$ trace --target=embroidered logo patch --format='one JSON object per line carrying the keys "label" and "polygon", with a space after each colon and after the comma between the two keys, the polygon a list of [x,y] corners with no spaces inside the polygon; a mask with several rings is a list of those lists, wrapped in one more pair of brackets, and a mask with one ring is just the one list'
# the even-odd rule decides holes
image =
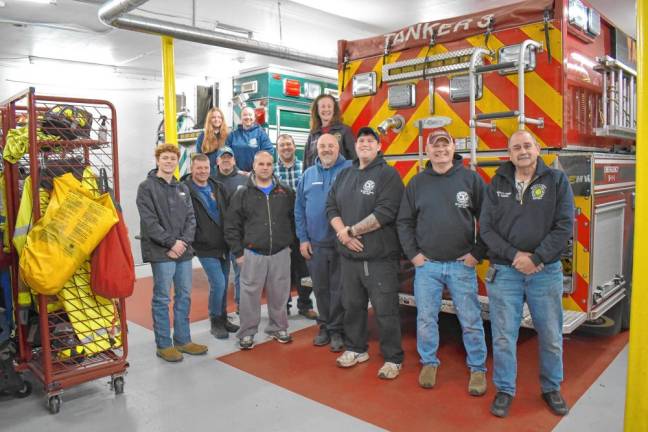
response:
{"label": "embroidered logo patch", "polygon": [[460,208],[468,208],[470,205],[470,197],[468,193],[464,191],[458,191],[456,195],[456,199],[455,206],[459,207]]}
{"label": "embroidered logo patch", "polygon": [[258,147],[257,140],[256,138],[250,138],[248,145],[250,147]]}
{"label": "embroidered logo patch", "polygon": [[512,194],[511,192],[507,192],[497,191],[497,196],[500,198],[509,198]]}
{"label": "embroidered logo patch", "polygon": [[531,187],[531,196],[533,200],[540,200],[544,197],[546,190],[546,185],[542,184],[536,184]]}
{"label": "embroidered logo patch", "polygon": [[365,195],[372,195],[374,194],[375,186],[375,182],[372,180],[367,180],[364,184],[362,188],[361,193]]}

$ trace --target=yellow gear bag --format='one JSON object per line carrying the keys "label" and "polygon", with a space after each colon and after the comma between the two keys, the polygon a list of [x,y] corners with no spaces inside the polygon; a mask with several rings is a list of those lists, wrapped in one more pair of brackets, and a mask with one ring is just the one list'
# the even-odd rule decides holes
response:
{"label": "yellow gear bag", "polygon": [[52,180],[54,185],[50,202],[44,216],[36,222],[27,236],[27,240],[20,257],[20,273],[27,285],[40,294],[51,295],[57,294],[92,252],[114,224],[119,220],[111,198],[107,193],[96,197],[81,184],[70,172]]}

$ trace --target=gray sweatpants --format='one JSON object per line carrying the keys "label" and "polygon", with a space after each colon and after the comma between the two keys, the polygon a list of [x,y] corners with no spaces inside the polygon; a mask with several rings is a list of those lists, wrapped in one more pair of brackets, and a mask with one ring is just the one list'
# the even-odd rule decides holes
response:
{"label": "gray sweatpants", "polygon": [[258,327],[260,322],[261,296],[264,286],[266,290],[269,323],[264,331],[268,333],[280,330],[287,330],[288,322],[286,304],[290,294],[290,250],[288,247],[277,253],[269,256],[255,254],[245,248],[244,253],[244,262],[241,268],[240,275],[240,327],[237,337],[254,336],[258,331]]}

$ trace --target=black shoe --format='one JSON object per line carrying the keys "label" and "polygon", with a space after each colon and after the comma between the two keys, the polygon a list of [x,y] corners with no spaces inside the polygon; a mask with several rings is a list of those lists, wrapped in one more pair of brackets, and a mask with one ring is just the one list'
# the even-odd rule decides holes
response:
{"label": "black shoe", "polygon": [[325,346],[329,344],[331,340],[325,328],[321,327],[318,334],[313,340],[313,345],[318,346]]}
{"label": "black shoe", "polygon": [[211,327],[210,332],[215,338],[220,339],[228,339],[229,333],[225,327],[224,321],[224,317],[211,317],[210,320]]}
{"label": "black shoe", "polygon": [[225,329],[230,333],[234,333],[238,331],[240,327],[241,326],[237,325],[232,322],[226,317],[225,316],[224,325]]}
{"label": "black shoe", "polygon": [[568,414],[569,408],[566,402],[559,391],[555,390],[550,392],[544,393],[543,392],[542,397],[553,413],[559,416],[564,416]]}
{"label": "black shoe", "polygon": [[330,342],[330,350],[333,352],[340,352],[344,351],[345,347],[343,338],[341,334],[339,333],[333,333],[330,337],[331,341]]}
{"label": "black shoe", "polygon": [[506,393],[501,392],[497,392],[491,406],[490,411],[494,416],[500,417],[504,417],[508,416],[509,409],[514,397]]}

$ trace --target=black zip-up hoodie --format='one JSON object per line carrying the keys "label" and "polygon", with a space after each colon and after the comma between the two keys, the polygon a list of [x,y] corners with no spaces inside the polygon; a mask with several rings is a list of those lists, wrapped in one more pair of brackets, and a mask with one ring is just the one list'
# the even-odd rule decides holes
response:
{"label": "black zip-up hoodie", "polygon": [[248,180],[248,176],[244,174],[239,173],[239,169],[235,166],[230,174],[226,175],[217,170],[217,174],[213,177],[223,185],[227,194],[228,199],[232,197],[235,191],[240,187],[245,185]]}
{"label": "black zip-up hoodie", "polygon": [[510,161],[505,163],[499,168],[488,187],[482,208],[480,220],[480,234],[489,249],[489,257],[493,263],[510,265],[518,251],[529,252],[533,254],[531,258],[536,265],[552,263],[560,259],[572,235],[574,212],[573,194],[566,175],[560,171],[546,166],[542,159],[538,158],[535,175],[527,187],[520,201],[516,200],[515,167]]}
{"label": "black zip-up hoodie", "polygon": [[225,238],[232,252],[237,258],[243,255],[244,249],[250,249],[257,253],[265,255],[272,255],[293,244],[295,238],[294,233],[294,193],[291,188],[280,182],[277,177],[273,175],[274,187],[268,197],[257,187],[255,177],[253,173],[249,178],[246,186],[238,189],[230,199],[229,206],[225,220]]}
{"label": "black zip-up hoodie", "polygon": [[400,245],[398,239],[396,227],[396,219],[404,187],[398,172],[384,161],[383,157],[381,153],[364,169],[359,169],[359,161],[355,160],[350,167],[340,172],[328,195],[326,210],[329,222],[336,217],[340,217],[346,226],[354,225],[373,213],[380,224],[380,229],[362,235],[361,241],[364,247],[362,252],[354,252],[337,242],[338,251],[344,256],[350,259],[361,260],[369,260],[391,258],[398,258],[400,254]]}
{"label": "black zip-up hoodie", "polygon": [[166,255],[167,251],[175,244],[176,240],[182,240],[188,245],[185,253],[176,261],[190,260],[194,253],[191,245],[194,239],[196,222],[189,192],[186,185],[178,182],[174,176],[169,184],[157,175],[157,168],[150,171],[146,179],[138,187],[136,202],[140,217],[140,229],[142,257],[144,262],[160,262],[175,261]]}
{"label": "black zip-up hoodie", "polygon": [[460,155],[455,154],[452,167],[446,172],[442,174],[435,172],[429,161],[425,170],[413,177],[407,186],[401,203],[397,221],[398,234],[405,254],[410,260],[419,253],[432,260],[441,261],[452,261],[470,252],[473,257],[480,260],[486,257],[486,246],[476,234],[476,220],[480,214],[485,185],[479,174],[464,167]]}
{"label": "black zip-up hoodie", "polygon": [[216,200],[220,216],[220,220],[214,220],[207,210],[208,205],[204,197],[197,188],[196,184],[192,181],[191,174],[184,175],[182,180],[188,187],[191,197],[195,214],[196,222],[196,231],[194,241],[192,245],[196,256],[201,257],[224,258],[228,252],[228,248],[224,236],[224,221],[226,214],[227,204],[227,199],[225,189],[222,184],[211,177],[207,180]]}

